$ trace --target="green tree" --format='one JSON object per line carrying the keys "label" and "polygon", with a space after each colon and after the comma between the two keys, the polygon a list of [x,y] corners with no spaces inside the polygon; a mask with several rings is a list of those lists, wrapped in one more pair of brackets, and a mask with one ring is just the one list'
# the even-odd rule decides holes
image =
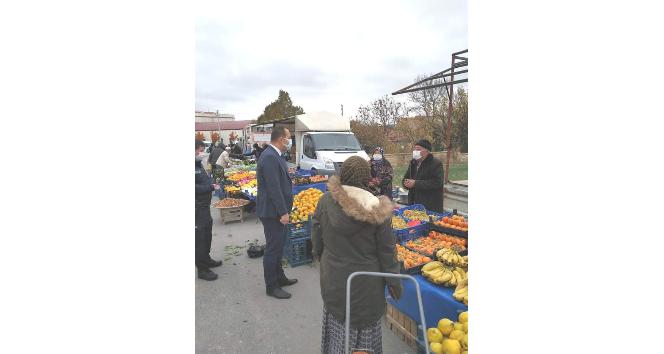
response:
{"label": "green tree", "polygon": [[262,123],[272,121],[272,120],[284,118],[305,113],[302,107],[298,106],[294,106],[288,92],[283,90],[279,90],[278,98],[266,106],[263,113],[258,118],[258,123]]}

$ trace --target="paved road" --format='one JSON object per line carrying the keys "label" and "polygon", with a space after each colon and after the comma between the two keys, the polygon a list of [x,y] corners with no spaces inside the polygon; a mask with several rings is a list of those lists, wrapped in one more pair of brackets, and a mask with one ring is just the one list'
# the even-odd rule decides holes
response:
{"label": "paved road", "polygon": [[[215,270],[219,275],[219,279],[212,282],[196,279],[196,353],[280,353],[307,354],[320,352],[320,345],[322,310],[322,301],[320,293],[318,268],[308,265],[285,269],[287,276],[300,280],[296,285],[285,288],[294,295],[290,300],[279,300],[266,296],[263,278],[262,259],[250,259],[243,248],[241,255],[234,257]],[[245,245],[247,240],[257,239],[264,243],[262,226],[254,214],[250,214],[243,223],[236,222],[221,226],[218,210],[212,209],[214,224],[213,228],[212,257],[221,260],[225,257],[224,248],[228,245]],[[413,353],[411,349],[384,326],[383,331],[383,347],[385,353]]]}

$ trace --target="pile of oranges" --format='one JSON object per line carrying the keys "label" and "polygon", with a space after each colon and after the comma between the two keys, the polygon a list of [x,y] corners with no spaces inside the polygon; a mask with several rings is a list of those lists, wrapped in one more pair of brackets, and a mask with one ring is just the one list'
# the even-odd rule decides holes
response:
{"label": "pile of oranges", "polygon": [[297,194],[294,198],[293,206],[294,208],[290,215],[290,222],[295,223],[307,221],[309,216],[315,212],[318,202],[324,193],[316,188],[309,188]]}
{"label": "pile of oranges", "polygon": [[468,224],[463,216],[458,215],[454,215],[450,217],[444,217],[439,221],[435,222],[436,225],[467,232],[468,230]]}

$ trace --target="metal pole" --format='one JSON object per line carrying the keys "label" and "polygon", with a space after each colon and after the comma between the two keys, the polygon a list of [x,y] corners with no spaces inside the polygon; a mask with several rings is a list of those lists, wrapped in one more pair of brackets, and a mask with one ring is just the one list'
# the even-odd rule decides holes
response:
{"label": "metal pole", "polygon": [[390,278],[410,279],[415,285],[421,322],[426,354],[429,354],[429,345],[426,330],[426,323],[421,296],[420,288],[415,278],[409,275],[387,273],[375,272],[354,272],[347,278],[346,295],[346,304],[345,327],[345,353],[349,354],[350,350],[350,305],[351,283],[353,278],[363,275]]}
{"label": "metal pole", "polygon": [[[444,183],[448,182],[449,171],[449,167],[451,156],[452,135],[451,133],[452,125],[453,103],[453,89],[454,85],[452,84],[449,88],[449,96],[448,113],[447,136],[447,149],[446,164],[444,174]],[[454,82],[454,53],[452,59],[451,73],[450,78],[451,82]],[[444,187],[443,192],[444,194]],[[443,198],[444,201],[444,195]]]}

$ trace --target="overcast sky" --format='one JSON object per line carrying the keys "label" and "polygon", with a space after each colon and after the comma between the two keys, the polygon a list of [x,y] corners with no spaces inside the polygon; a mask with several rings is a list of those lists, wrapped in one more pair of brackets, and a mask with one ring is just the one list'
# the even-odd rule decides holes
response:
{"label": "overcast sky", "polygon": [[[336,1],[332,2],[304,1],[272,1],[251,4],[247,1],[223,2],[224,6],[215,10],[200,9],[196,24],[196,110],[217,111],[234,114],[238,120],[255,119],[262,113],[265,106],[277,98],[279,88],[288,91],[294,104],[302,106],[305,111],[323,111],[340,112],[340,105],[344,104],[344,116],[354,115],[358,107],[410,84],[418,74],[433,74],[450,66],[450,53],[467,48],[467,0],[437,0],[433,1]],[[393,96],[404,101],[407,95]]]}

